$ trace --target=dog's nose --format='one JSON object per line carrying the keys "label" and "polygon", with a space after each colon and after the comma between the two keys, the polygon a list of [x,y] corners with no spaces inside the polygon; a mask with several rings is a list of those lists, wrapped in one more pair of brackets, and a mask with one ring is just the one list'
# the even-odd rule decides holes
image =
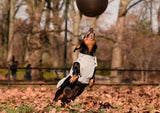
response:
{"label": "dog's nose", "polygon": [[93,30],[95,29],[91,28],[89,29],[90,33],[93,33],[95,31]]}

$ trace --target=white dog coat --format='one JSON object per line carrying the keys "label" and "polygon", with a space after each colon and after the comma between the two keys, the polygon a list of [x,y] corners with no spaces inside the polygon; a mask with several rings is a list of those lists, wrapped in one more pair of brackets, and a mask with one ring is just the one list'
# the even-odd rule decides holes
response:
{"label": "white dog coat", "polygon": [[[79,53],[79,57],[78,58],[75,62],[76,62],[80,63],[80,75],[78,79],[78,81],[84,84],[89,84],[90,79],[93,77],[94,71],[97,66],[97,60],[95,56],[91,56],[86,54]],[[57,88],[61,88],[60,87],[63,83],[69,76],[74,76],[72,75],[73,71],[73,70],[72,67],[67,77],[65,77],[58,82],[57,87]]]}

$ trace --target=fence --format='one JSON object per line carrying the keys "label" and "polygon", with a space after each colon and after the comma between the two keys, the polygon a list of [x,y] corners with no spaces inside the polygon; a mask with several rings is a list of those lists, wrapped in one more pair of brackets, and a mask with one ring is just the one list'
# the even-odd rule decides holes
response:
{"label": "fence", "polygon": [[[116,86],[129,85],[130,87],[134,86],[149,85],[159,85],[160,81],[160,70],[152,70],[132,69],[110,69],[100,68],[98,69],[97,70],[97,74],[105,74],[103,73],[114,71],[118,72],[118,76],[120,80],[120,83],[112,84],[114,83],[109,83],[109,78],[107,77],[102,77],[102,79],[98,81],[103,81],[101,82],[96,82],[96,85],[103,85]],[[16,74],[19,75],[19,78],[15,81],[12,80],[10,74],[11,76],[10,72],[12,68],[9,64],[8,67],[0,67],[0,85],[8,85],[8,88],[10,88],[10,85],[56,85],[58,80],[62,78],[63,76],[62,72],[65,70],[69,71],[69,68],[47,68],[33,67],[29,69],[34,70],[41,70],[45,76],[46,78],[43,79],[43,81],[24,80],[24,77],[26,68],[22,67],[17,67],[16,69],[20,71]],[[47,72],[49,76],[49,80],[46,76],[47,76]]]}

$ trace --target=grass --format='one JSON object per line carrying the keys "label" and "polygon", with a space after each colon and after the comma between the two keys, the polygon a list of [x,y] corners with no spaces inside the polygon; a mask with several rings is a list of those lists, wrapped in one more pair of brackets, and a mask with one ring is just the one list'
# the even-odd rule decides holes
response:
{"label": "grass", "polygon": [[[22,70],[18,70],[17,73],[17,80],[23,80],[25,73],[25,69],[20,69]],[[8,74],[8,70],[4,69],[1,69],[0,71],[0,75],[3,76],[7,77],[5,78],[7,79]],[[10,74],[11,76],[11,71]]]}
{"label": "grass", "polygon": [[[11,90],[13,88],[26,88],[30,87],[35,88],[40,88],[43,86],[40,85],[12,85],[10,86]],[[53,88],[51,89],[56,90],[56,85],[42,85],[44,86],[43,87],[48,88]],[[0,85],[0,88],[8,88],[8,86],[6,85]]]}
{"label": "grass", "polygon": [[[46,80],[55,80],[53,79],[57,78],[55,74],[51,72],[42,72],[43,79]],[[24,79],[25,71],[26,73],[25,69],[23,69],[17,72],[17,80],[23,80]]]}
{"label": "grass", "polygon": [[0,71],[0,75],[3,75],[4,76],[8,74],[8,70],[2,69]]}
{"label": "grass", "polygon": [[104,76],[109,76],[110,75],[110,71],[98,71],[97,69],[96,74]]}
{"label": "grass", "polygon": [[31,107],[26,105],[15,108],[10,108],[10,106],[6,105],[1,107],[0,105],[0,111],[1,113],[4,109],[7,113],[33,113],[35,111],[34,108]]}
{"label": "grass", "polygon": [[67,109],[68,113],[79,113],[79,111],[72,110],[68,109],[68,111]]}
{"label": "grass", "polygon": [[117,111],[124,109],[121,105],[117,105],[114,109]]}
{"label": "grass", "polygon": [[56,104],[55,106],[56,110],[56,112],[57,112],[61,111],[60,107],[61,109],[61,106]]}
{"label": "grass", "polygon": [[24,78],[24,77],[26,70],[24,69],[20,69],[22,70],[18,70],[17,73],[17,80],[23,80]]}
{"label": "grass", "polygon": [[45,108],[44,109],[45,112],[50,112],[53,108],[53,106],[49,106]]}
{"label": "grass", "polygon": [[49,72],[43,72],[43,79],[46,80],[52,80],[58,77],[53,73]]}
{"label": "grass", "polygon": [[[18,107],[11,107],[8,105],[1,106],[0,104],[0,112],[5,111],[7,113],[34,113],[36,112],[34,108],[30,106],[26,105],[25,105]],[[45,108],[43,108],[44,112],[48,113],[51,112],[55,107],[56,112],[64,111],[68,111],[68,113],[79,113],[79,109],[83,109],[82,108],[79,104],[72,105],[73,108],[78,108],[76,109],[63,108],[62,109],[60,105],[50,106],[49,106]],[[101,113],[105,113],[105,110],[101,109],[97,110],[89,110],[85,113],[96,113],[94,112],[98,113],[96,112]]]}
{"label": "grass", "polygon": [[106,113],[106,110],[100,109],[96,110],[90,110],[84,113]]}
{"label": "grass", "polygon": [[[57,78],[56,74],[51,72],[42,72],[43,79],[46,80],[53,80]],[[19,69],[17,72],[17,80],[24,80],[24,78],[26,71],[25,69]],[[0,76],[6,77],[6,80],[8,75],[8,70],[4,69],[1,69],[0,72]],[[11,71],[10,74],[11,76]]]}
{"label": "grass", "polygon": [[76,104],[71,105],[72,108],[82,109],[82,106],[81,105],[76,103]]}

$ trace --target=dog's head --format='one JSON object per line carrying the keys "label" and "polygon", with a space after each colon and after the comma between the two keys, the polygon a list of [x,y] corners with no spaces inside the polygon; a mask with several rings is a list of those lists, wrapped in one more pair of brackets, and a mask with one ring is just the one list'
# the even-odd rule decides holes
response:
{"label": "dog's head", "polygon": [[84,38],[88,39],[95,40],[95,32],[93,28],[90,28],[86,34],[83,39],[86,39]]}
{"label": "dog's head", "polygon": [[83,40],[83,42],[86,46],[88,48],[83,48],[86,50],[80,51],[91,55],[94,55],[92,54],[96,51],[97,45],[96,47],[95,33],[93,28],[90,28],[86,34]]}
{"label": "dog's head", "polygon": [[77,46],[74,50],[74,52],[79,49],[80,49],[80,53],[89,54],[87,55],[92,55],[92,57],[97,48],[95,37],[95,32],[93,28],[90,28],[84,37],[81,43],[82,44],[77,45]]}

